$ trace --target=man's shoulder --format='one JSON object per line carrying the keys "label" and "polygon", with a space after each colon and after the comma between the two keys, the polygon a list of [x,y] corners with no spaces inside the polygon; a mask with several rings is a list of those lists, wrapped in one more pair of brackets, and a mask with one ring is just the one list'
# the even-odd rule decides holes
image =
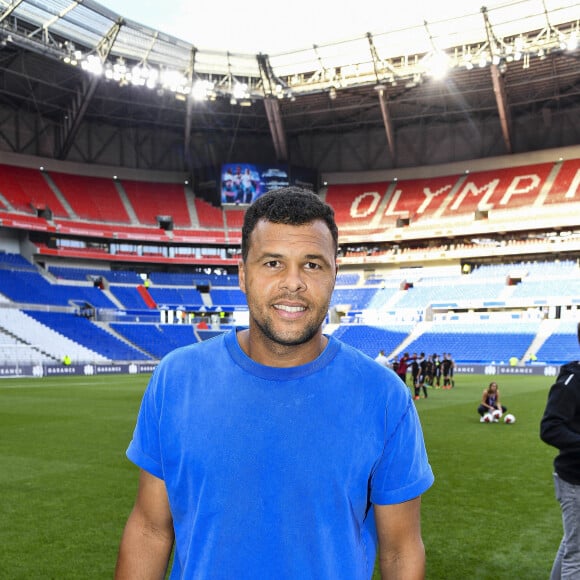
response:
{"label": "man's shoulder", "polygon": [[574,384],[576,386],[580,386],[580,361],[574,361],[566,364],[561,367],[556,383],[562,383],[566,385]]}

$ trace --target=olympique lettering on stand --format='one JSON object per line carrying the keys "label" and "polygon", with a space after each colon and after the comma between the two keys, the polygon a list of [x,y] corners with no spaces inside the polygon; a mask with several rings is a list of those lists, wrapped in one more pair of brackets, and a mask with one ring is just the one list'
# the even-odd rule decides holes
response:
{"label": "olympique lettering on stand", "polygon": [[405,217],[414,220],[437,220],[480,212],[510,210],[523,207],[540,210],[544,207],[556,204],[563,204],[580,199],[580,160],[576,159],[555,163],[544,163],[516,168],[509,168],[422,179],[397,180],[362,184],[346,184],[328,185],[326,200],[337,209],[338,221],[365,228],[379,228],[394,224],[398,218]]}

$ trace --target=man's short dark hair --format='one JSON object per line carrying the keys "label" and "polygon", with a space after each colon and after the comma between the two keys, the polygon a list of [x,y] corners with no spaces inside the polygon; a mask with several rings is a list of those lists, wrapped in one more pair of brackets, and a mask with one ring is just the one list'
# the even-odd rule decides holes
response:
{"label": "man's short dark hair", "polygon": [[334,241],[335,255],[338,250],[338,229],[336,224],[332,207],[321,200],[319,196],[311,191],[292,186],[271,191],[261,196],[247,209],[242,230],[242,259],[246,261],[249,250],[250,237],[258,222],[262,219],[273,223],[297,226],[308,224],[318,220],[324,221],[328,227]]}

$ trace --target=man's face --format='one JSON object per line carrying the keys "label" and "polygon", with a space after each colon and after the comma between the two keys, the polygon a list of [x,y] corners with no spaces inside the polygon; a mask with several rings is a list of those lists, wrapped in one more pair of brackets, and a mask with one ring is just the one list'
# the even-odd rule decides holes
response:
{"label": "man's face", "polygon": [[250,313],[250,329],[253,341],[259,340],[268,350],[304,345],[322,333],[322,325],[328,310],[337,272],[333,239],[325,222],[321,220],[299,226],[272,223],[261,219],[252,232],[246,261],[239,264],[240,287],[246,296]]}

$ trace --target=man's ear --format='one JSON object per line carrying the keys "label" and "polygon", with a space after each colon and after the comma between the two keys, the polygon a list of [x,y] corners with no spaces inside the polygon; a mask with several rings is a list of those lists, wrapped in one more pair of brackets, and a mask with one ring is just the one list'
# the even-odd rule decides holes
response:
{"label": "man's ear", "polygon": [[246,292],[245,287],[245,277],[244,262],[242,259],[238,260],[238,272],[239,284],[240,290],[244,293]]}

